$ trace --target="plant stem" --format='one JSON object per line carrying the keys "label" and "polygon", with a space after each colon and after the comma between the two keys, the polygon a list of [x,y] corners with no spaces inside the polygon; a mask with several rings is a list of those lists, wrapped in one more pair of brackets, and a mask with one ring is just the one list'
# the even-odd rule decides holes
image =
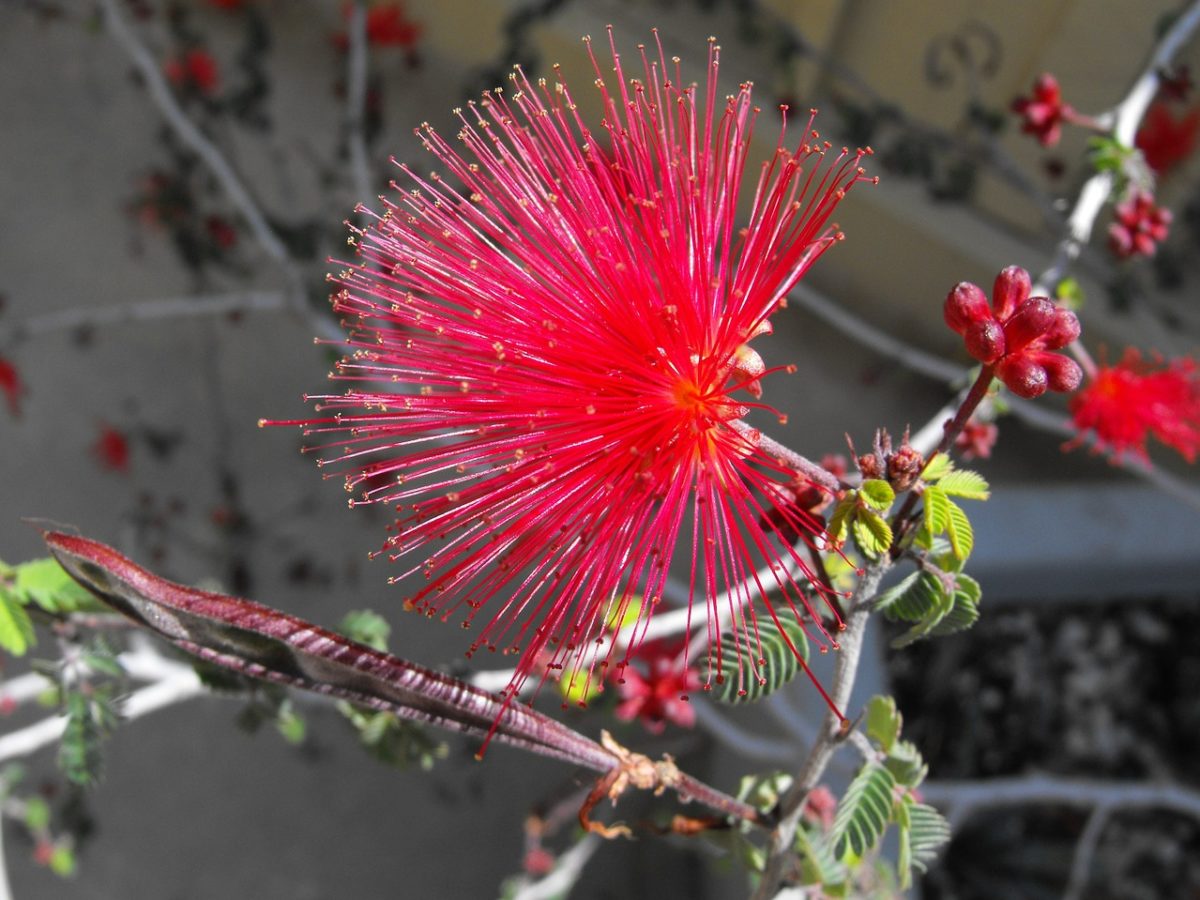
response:
{"label": "plant stem", "polygon": [[[794,782],[781,800],[779,808],[779,822],[771,833],[766,864],[753,900],[767,900],[775,896],[781,885],[806,799],[811,790],[819,783],[837,748],[847,738],[849,731],[832,711],[828,711],[818,737],[797,774]],[[891,558],[885,553],[879,560],[871,564],[860,581],[848,606],[846,628],[842,635],[830,695],[835,706],[840,709],[846,709],[856,680],[870,608],[869,602],[875,595],[882,578],[891,567]]]}

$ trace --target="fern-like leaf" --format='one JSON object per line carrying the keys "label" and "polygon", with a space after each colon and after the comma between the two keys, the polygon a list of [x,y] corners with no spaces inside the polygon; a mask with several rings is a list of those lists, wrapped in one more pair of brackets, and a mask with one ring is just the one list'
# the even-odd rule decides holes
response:
{"label": "fern-like leaf", "polygon": [[[804,662],[808,661],[808,640],[799,622],[785,614],[779,619],[783,634],[770,619],[763,623],[760,630],[761,655],[750,677],[744,679],[739,671],[739,639],[730,634],[723,635],[720,646],[722,680],[714,687],[713,698],[721,702],[732,703],[754,702],[777,690],[794,678],[800,669],[800,660],[793,651],[793,646]],[[741,655],[751,652],[759,648],[746,648],[744,637],[741,641]]]}
{"label": "fern-like leaf", "polygon": [[885,831],[893,816],[895,780],[891,772],[879,763],[872,762],[867,764],[852,781],[840,803],[831,833],[839,857],[843,856],[848,849],[860,857],[875,846]]}

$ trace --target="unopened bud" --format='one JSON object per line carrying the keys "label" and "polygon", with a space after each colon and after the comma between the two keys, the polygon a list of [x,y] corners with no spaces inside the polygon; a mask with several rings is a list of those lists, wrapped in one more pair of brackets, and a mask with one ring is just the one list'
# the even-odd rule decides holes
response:
{"label": "unopened bud", "polygon": [[1001,358],[1006,352],[1005,332],[1001,324],[993,319],[988,319],[974,323],[967,328],[963,336],[966,348],[972,357],[985,364],[990,364]]}
{"label": "unopened bud", "polygon": [[944,317],[947,325],[961,336],[971,324],[992,318],[987,299],[982,289],[973,283],[963,282],[954,287],[948,295],[944,305]]}
{"label": "unopened bud", "polygon": [[992,305],[996,318],[1005,321],[1015,313],[1018,308],[1030,295],[1032,288],[1030,276],[1024,269],[1018,266],[1010,266],[1001,271],[995,280],[992,297]]}

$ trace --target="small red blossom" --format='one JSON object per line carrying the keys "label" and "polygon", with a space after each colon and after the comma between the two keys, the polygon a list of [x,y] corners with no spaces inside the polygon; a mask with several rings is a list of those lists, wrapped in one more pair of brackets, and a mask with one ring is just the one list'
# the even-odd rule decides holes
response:
{"label": "small red blossom", "polygon": [[205,222],[205,229],[211,241],[219,248],[223,250],[231,249],[236,244],[238,235],[236,229],[223,217],[214,214],[206,217]]}
{"label": "small red blossom", "polygon": [[186,90],[191,89],[204,96],[212,96],[217,90],[219,79],[217,63],[212,55],[203,50],[194,49],[188,51],[181,57],[175,57],[167,61],[164,67],[164,73],[169,81],[178,88]]}
{"label": "small red blossom", "polygon": [[1012,111],[1022,116],[1022,132],[1036,136],[1043,146],[1049,147],[1058,143],[1061,135],[1061,126],[1064,121],[1072,121],[1075,115],[1074,109],[1062,100],[1060,87],[1055,77],[1048,73],[1044,73],[1035,81],[1031,96],[1014,98],[1011,107]]}
{"label": "small red blossom", "polygon": [[92,451],[102,466],[113,471],[124,473],[129,470],[130,448],[127,437],[120,431],[107,424],[102,424],[100,435],[92,446]]}
{"label": "small red blossom", "polygon": [[802,811],[802,815],[804,819],[820,826],[823,831],[828,831],[832,826],[835,817],[837,805],[837,798],[827,787],[821,785],[812,789],[806,797]]}
{"label": "small red blossom", "polygon": [[1190,93],[1194,86],[1190,72],[1190,67],[1186,64],[1180,64],[1171,70],[1159,70],[1159,95],[1165,99],[1179,101],[1185,101]]}
{"label": "small red blossom", "polygon": [[1167,238],[1173,216],[1170,210],[1155,205],[1153,196],[1147,192],[1134,190],[1114,210],[1115,221],[1109,226],[1109,245],[1113,253],[1121,258],[1140,256],[1150,257],[1154,255],[1158,244]]}
{"label": "small red blossom", "polygon": [[998,437],[998,427],[993,423],[984,423],[971,418],[966,423],[955,439],[955,446],[964,460],[969,460],[977,458],[984,459],[990,458],[992,450]]}
{"label": "small red blossom", "polygon": [[[735,606],[739,664],[754,671],[762,657],[754,615],[797,615],[819,644],[833,643],[816,608],[833,604],[790,534],[817,541],[820,522],[781,503],[776,490],[795,475],[760,446],[760,434],[741,421],[769,378],[791,367],[761,368],[745,350],[812,264],[841,238],[829,219],[850,188],[867,178],[859,164],[869,151],[838,151],[818,139],[809,122],[794,145],[782,126],[775,155],[749,176],[749,203],[740,205],[756,111],[748,82],[728,96],[718,88],[719,46],[710,42],[707,84],[677,78],[677,63],[651,47],[641,51],[634,79],[613,47],[612,63],[591,57],[603,115],[594,131],[586,124],[565,81],[530,82],[518,67],[512,90],[491,92],[458,113],[453,142],[426,124],[418,136],[448,175],[435,180],[401,165],[410,188],[353,231],[356,257],[331,277],[333,305],[350,331],[332,377],[349,388],[311,397],[321,416],[301,422],[327,470],[342,467],[351,505],[383,504],[398,516],[379,554],[404,564],[396,581],[415,575],[406,608],[443,619],[459,616],[476,630],[470,649],[520,654],[508,697],[543,668],[600,682],[630,662],[663,594],[674,557],[688,555],[689,603],[715,614],[719,597]],[[675,697],[694,681],[682,659],[672,675],[659,669],[627,675],[627,713],[679,719],[685,713],[658,693],[665,681]],[[627,607],[641,597],[629,642],[608,639],[605,610]],[[707,679],[720,675],[715,645],[708,653]],[[778,509],[786,529],[764,514]],[[753,572],[772,573],[759,585]]]}
{"label": "small red blossom", "polygon": [[4,395],[5,401],[11,415],[19,418],[21,411],[21,398],[26,389],[19,372],[14,364],[4,358],[0,358],[0,392]]}
{"label": "small red blossom", "polygon": [[522,869],[526,874],[536,878],[544,876],[553,870],[556,860],[553,854],[541,846],[535,846],[527,850],[522,861]]}
{"label": "small red blossom", "polygon": [[[374,6],[367,10],[366,29],[366,38],[369,45],[377,47],[395,47],[411,50],[415,48],[422,32],[422,25],[407,18],[404,4],[396,2]],[[348,47],[348,37],[344,31],[333,36],[334,45],[339,49],[344,50]],[[350,4],[344,4],[343,9],[343,17],[348,19],[352,8]]]}
{"label": "small red blossom", "polygon": [[1164,174],[1191,156],[1195,149],[1200,122],[1200,108],[1195,109],[1176,119],[1165,102],[1157,102],[1150,107],[1135,139],[1135,145],[1142,153],[1147,165],[1157,173]]}
{"label": "small red blossom", "polygon": [[1065,347],[1080,336],[1080,325],[1076,315],[1044,297],[1030,297],[1032,286],[1028,273],[1020,267],[1010,266],[996,277],[990,306],[982,289],[966,281],[953,288],[947,297],[944,308],[945,321],[951,329],[962,336],[968,353],[984,365],[993,367],[994,373],[1014,394],[1027,399],[1037,398],[1047,391],[1070,392],[1077,389],[1083,374],[1074,360],[1055,351]]}
{"label": "small red blossom", "polygon": [[[1142,459],[1147,458],[1147,442],[1150,436],[1175,449],[1189,462],[1194,462],[1200,449],[1200,366],[1189,357],[1155,365],[1144,361],[1136,349],[1128,348],[1119,364],[1101,366],[1088,385],[1071,398],[1069,406],[1075,426],[1082,433],[1093,432],[1100,448],[1109,449],[1119,456],[1129,454]],[[1081,441],[1077,440],[1067,446],[1077,446]]]}
{"label": "small red blossom", "polygon": [[701,686],[701,680],[697,672],[687,666],[685,645],[660,643],[643,645],[634,663],[625,666],[616,679],[620,701],[615,710],[616,717],[624,721],[641,720],[647,731],[656,734],[662,733],[668,722],[687,728],[694,727],[695,712],[687,696]]}

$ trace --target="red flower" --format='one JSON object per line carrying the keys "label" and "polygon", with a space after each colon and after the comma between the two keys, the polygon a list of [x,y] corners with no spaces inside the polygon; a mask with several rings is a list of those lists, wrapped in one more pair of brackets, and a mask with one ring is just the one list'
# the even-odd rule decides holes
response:
{"label": "red flower", "polygon": [[[750,578],[731,595],[748,670],[760,659],[755,612],[760,602],[819,623],[804,575],[787,574],[808,567],[777,526],[759,524],[775,505],[773,489],[794,475],[758,447],[758,433],[741,422],[766,375],[744,351],[812,263],[841,237],[826,225],[838,202],[862,175],[860,153],[829,154],[808,126],[794,150],[782,146],[756,177],[749,219],[739,231],[738,202],[755,112],[748,83],[707,111],[704,99],[717,97],[718,47],[711,45],[707,88],[675,80],[676,64],[644,55],[642,78],[629,81],[614,53],[615,79],[594,63],[604,115],[599,135],[582,124],[567,84],[532,84],[518,68],[512,92],[492,92],[460,113],[453,145],[427,124],[419,134],[450,177],[424,177],[401,165],[412,186],[354,239],[360,259],[334,276],[334,306],[347,323],[351,352],[332,373],[349,390],[313,397],[327,417],[299,423],[321,439],[325,465],[349,466],[350,505],[386,504],[400,515],[381,553],[408,562],[403,578],[419,578],[407,608],[446,618],[460,612],[468,625],[483,622],[469,652],[484,648],[520,652],[513,692],[541,662],[596,682],[626,665],[663,593],[677,544],[696,549],[690,568],[693,601],[715,612],[718,595]],[[622,616],[635,596],[644,597],[628,648],[605,632],[606,610]],[[811,538],[818,524],[786,509],[787,525]],[[769,562],[774,575],[756,582],[752,574]],[[708,671],[720,670],[714,647]]]}
{"label": "red flower", "polygon": [[1190,67],[1186,64],[1179,64],[1172,71],[1159,70],[1158,74],[1159,80],[1159,95],[1169,100],[1184,101],[1194,86],[1190,73]]}
{"label": "red flower", "polygon": [[623,721],[640,719],[649,732],[660,734],[668,721],[683,727],[693,727],[696,713],[688,700],[688,694],[700,687],[701,679],[695,671],[687,667],[686,646],[675,643],[672,647],[660,642],[643,645],[636,658],[637,664],[626,666],[618,679],[618,691],[621,701],[615,709],[616,716]]}
{"label": "red flower", "polygon": [[1109,449],[1118,455],[1130,454],[1143,459],[1147,457],[1146,444],[1150,435],[1176,450],[1191,463],[1200,449],[1200,367],[1190,358],[1177,359],[1159,367],[1144,362],[1136,349],[1128,348],[1118,365],[1100,367],[1090,383],[1071,398],[1070,408],[1076,428],[1081,432],[1093,431],[1100,447]]}
{"label": "red flower", "polygon": [[1035,81],[1032,95],[1028,97],[1019,97],[1013,100],[1011,110],[1023,117],[1022,126],[1023,133],[1035,135],[1041,144],[1047,147],[1055,145],[1061,137],[1061,125],[1063,121],[1072,121],[1075,114],[1074,108],[1063,102],[1059,85],[1054,76],[1045,72]]}
{"label": "red flower", "polygon": [[206,51],[195,49],[187,52],[182,58],[176,57],[168,60],[164,66],[164,72],[168,80],[178,88],[194,90],[203,96],[212,96],[218,88],[219,74],[215,59]]}
{"label": "red flower", "polygon": [[[411,50],[416,46],[422,31],[422,25],[407,18],[403,3],[398,2],[371,7],[367,12],[366,35],[368,44],[379,47],[398,47]],[[333,36],[334,45],[343,50],[348,47],[348,36],[342,32]],[[350,4],[344,4],[343,9],[343,17],[348,19],[352,8]]]}
{"label": "red flower", "polygon": [[1147,165],[1161,175],[1188,158],[1195,149],[1198,129],[1200,129],[1200,108],[1195,109],[1178,119],[1174,118],[1168,105],[1162,102],[1157,102],[1151,106],[1135,139],[1135,146],[1141,150]]}
{"label": "red flower", "polygon": [[998,427],[993,423],[984,423],[970,418],[955,439],[955,446],[964,460],[970,460],[975,458],[986,459],[990,457],[998,436]]}
{"label": "red flower", "polygon": [[218,248],[225,250],[232,248],[237,243],[237,231],[227,220],[220,216],[214,214],[206,217],[205,222],[205,228],[209,237]]}
{"label": "red flower", "polygon": [[1154,256],[1158,243],[1166,239],[1173,216],[1170,210],[1155,205],[1153,195],[1143,191],[1133,191],[1114,210],[1115,221],[1109,227],[1110,248],[1120,259],[1136,256]]}
{"label": "red flower", "polygon": [[827,787],[821,785],[812,789],[805,798],[802,814],[803,818],[808,821],[820,826],[822,831],[828,831],[832,826],[836,814],[837,798]]}
{"label": "red flower", "polygon": [[101,433],[92,447],[93,452],[102,466],[111,470],[123,473],[127,472],[129,468],[130,450],[128,441],[125,435],[116,429],[106,424],[101,424]]}
{"label": "red flower", "polygon": [[3,394],[10,413],[17,418],[20,414],[20,400],[25,391],[25,386],[16,367],[6,359],[0,357],[0,390]]}
{"label": "red flower", "polygon": [[945,321],[952,330],[961,335],[970,355],[985,365],[994,367],[994,373],[1014,394],[1027,399],[1036,398],[1048,391],[1073,392],[1081,381],[1082,373],[1075,361],[1055,351],[1067,346],[1080,335],[1080,325],[1075,313],[1057,306],[1046,297],[1030,297],[1032,289],[1030,277],[1024,269],[1012,265],[1001,272],[994,283],[991,306],[982,290],[972,283],[962,282],[948,294],[944,308]]}

